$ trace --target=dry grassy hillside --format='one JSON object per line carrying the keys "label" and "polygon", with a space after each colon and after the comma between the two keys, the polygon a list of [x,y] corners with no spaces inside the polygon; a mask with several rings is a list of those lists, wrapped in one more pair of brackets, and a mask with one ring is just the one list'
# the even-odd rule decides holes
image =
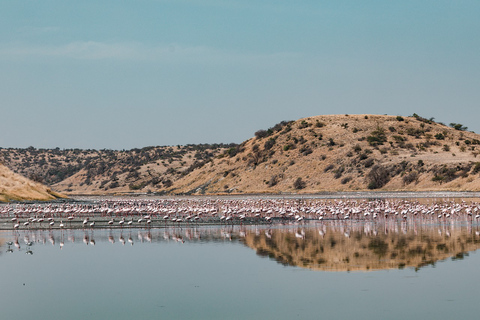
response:
{"label": "dry grassy hillside", "polygon": [[418,191],[437,190],[480,190],[480,157],[476,158],[480,149],[480,135],[466,131],[462,125],[454,124],[450,127],[416,115],[409,117],[378,115],[326,115],[306,118],[290,122],[282,122],[267,130],[259,130],[254,137],[227,151],[206,165],[177,180],[167,191],[174,193],[198,194],[233,193],[311,193],[331,191],[352,191],[377,189]]}
{"label": "dry grassy hillside", "polygon": [[0,164],[0,201],[21,200],[53,200],[63,196],[57,193],[53,192],[45,186],[30,180],[13,172],[5,166]]}
{"label": "dry grassy hillside", "polygon": [[175,180],[207,162],[236,144],[227,145],[219,144],[200,144],[198,145],[154,147],[126,150],[114,150],[50,149],[36,149],[32,147],[24,149],[0,148],[0,159],[13,171],[38,182],[49,185],[56,191],[71,195],[78,194],[110,194],[140,192],[147,192],[169,187]]}

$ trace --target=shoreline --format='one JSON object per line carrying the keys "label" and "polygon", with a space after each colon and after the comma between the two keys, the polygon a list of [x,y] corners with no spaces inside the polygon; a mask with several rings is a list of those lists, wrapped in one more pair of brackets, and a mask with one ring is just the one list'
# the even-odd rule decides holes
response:
{"label": "shoreline", "polygon": [[0,201],[0,206],[20,204],[48,204],[81,203],[86,201],[112,199],[208,199],[212,198],[223,199],[320,199],[395,199],[422,198],[426,199],[431,198],[480,198],[480,191],[350,191],[346,192],[342,191],[335,192],[303,193],[281,193],[283,194],[272,193],[219,194],[189,195],[168,195],[152,193],[105,194],[104,195],[92,194],[84,194],[68,195],[68,198],[60,198],[49,200],[13,200],[6,202]]}

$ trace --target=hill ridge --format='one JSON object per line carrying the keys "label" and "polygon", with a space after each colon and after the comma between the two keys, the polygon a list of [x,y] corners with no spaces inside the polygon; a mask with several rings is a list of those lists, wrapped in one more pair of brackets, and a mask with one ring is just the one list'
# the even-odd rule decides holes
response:
{"label": "hill ridge", "polygon": [[387,115],[322,115],[303,118],[295,121],[283,121],[266,130],[258,130],[253,137],[239,144],[212,144],[145,148],[119,151],[111,150],[49,149],[0,149],[0,158],[9,168],[23,175],[48,184],[55,190],[68,194],[115,194],[155,192],[162,194],[190,194],[307,193],[380,190],[389,191],[480,191],[480,160],[476,158],[480,151],[480,135],[467,131],[464,125],[453,123],[448,126],[417,115],[408,117]]}

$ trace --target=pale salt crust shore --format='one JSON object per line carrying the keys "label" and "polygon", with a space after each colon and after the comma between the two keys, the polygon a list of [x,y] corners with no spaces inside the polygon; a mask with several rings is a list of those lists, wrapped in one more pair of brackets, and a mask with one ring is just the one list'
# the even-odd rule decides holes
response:
{"label": "pale salt crust shore", "polygon": [[480,194],[476,192],[404,192],[400,193],[384,192],[357,192],[355,193],[336,193],[309,195],[266,195],[232,196],[160,197],[151,196],[133,197],[80,197],[70,202],[24,203],[11,203],[0,206],[0,229],[23,229],[134,228],[153,228],[194,225],[218,225],[288,223],[305,223],[309,221],[336,220],[377,221],[386,220],[424,220],[430,222],[457,220],[476,222],[480,219]]}

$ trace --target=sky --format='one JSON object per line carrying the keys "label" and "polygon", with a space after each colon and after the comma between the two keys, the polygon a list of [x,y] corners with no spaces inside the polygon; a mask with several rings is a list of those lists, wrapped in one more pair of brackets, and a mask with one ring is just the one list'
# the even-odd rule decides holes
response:
{"label": "sky", "polygon": [[472,131],[480,132],[480,1],[340,0],[333,1],[281,0],[94,0],[71,1],[59,0],[1,0],[0,8],[0,147],[39,148],[129,149],[142,147],[210,143],[239,143],[254,136],[255,131],[268,128],[281,121],[327,114],[384,114],[408,116],[414,113],[446,123],[461,123]]}

